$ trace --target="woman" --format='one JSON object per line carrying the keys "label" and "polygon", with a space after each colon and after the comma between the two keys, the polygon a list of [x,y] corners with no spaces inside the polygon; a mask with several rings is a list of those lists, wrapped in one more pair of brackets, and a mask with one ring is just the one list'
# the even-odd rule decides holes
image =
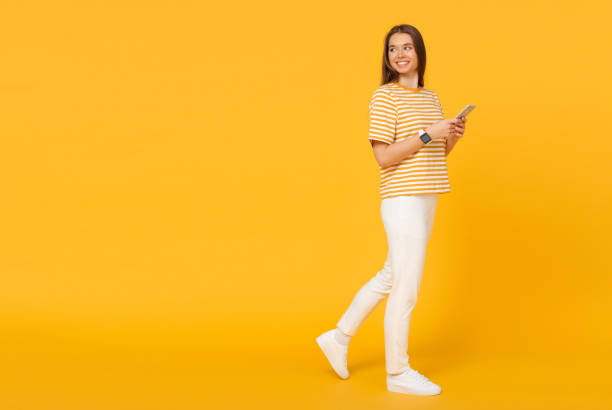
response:
{"label": "woman", "polygon": [[337,374],[344,379],[348,378],[347,359],[348,343],[366,318],[379,303],[388,296],[384,321],[385,353],[388,391],[422,395],[435,395],[441,392],[440,387],[410,367],[407,353],[410,317],[417,300],[424,264],[427,244],[432,230],[438,194],[451,192],[445,158],[464,132],[466,119],[445,119],[439,98],[434,91],[424,88],[424,76],[426,61],[425,46],[420,32],[412,25],[399,25],[392,28],[385,36],[381,83],[370,99],[369,139],[376,159],[380,167],[381,214],[388,242],[387,258],[383,268],[359,290],[335,328],[317,337],[317,342]]}

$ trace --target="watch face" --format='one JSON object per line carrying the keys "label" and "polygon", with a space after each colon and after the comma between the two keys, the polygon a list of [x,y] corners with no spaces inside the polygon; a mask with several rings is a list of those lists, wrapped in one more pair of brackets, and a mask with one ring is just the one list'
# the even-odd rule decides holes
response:
{"label": "watch face", "polygon": [[432,139],[427,133],[423,133],[420,137],[422,141],[426,144],[432,140]]}

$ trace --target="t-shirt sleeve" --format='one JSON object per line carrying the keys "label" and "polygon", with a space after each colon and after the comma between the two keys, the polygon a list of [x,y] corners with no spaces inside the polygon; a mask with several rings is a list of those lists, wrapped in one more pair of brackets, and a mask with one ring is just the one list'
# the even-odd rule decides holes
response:
{"label": "t-shirt sleeve", "polygon": [[369,134],[368,139],[381,141],[389,144],[394,142],[395,136],[395,131],[397,116],[397,108],[392,98],[387,92],[382,89],[377,89],[371,97],[369,107]]}

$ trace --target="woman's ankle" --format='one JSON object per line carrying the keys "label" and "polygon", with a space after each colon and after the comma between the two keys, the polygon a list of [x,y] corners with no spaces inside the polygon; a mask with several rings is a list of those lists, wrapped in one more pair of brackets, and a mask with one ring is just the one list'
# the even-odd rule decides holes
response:
{"label": "woman's ankle", "polygon": [[339,328],[336,328],[334,334],[336,341],[337,341],[341,344],[347,346],[351,340],[352,336],[344,334]]}

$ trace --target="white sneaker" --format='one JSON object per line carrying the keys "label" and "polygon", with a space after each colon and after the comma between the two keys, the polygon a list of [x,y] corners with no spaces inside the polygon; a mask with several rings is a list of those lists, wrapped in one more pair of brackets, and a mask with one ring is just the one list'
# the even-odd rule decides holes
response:
{"label": "white sneaker", "polygon": [[345,379],[349,378],[349,373],[347,369],[347,361],[348,345],[343,345],[337,341],[334,335],[335,328],[320,335],[316,340],[319,346],[325,355],[334,370],[340,378]]}
{"label": "white sneaker", "polygon": [[440,394],[441,388],[414,369],[410,369],[398,375],[387,375],[387,389],[392,392],[420,395],[435,395]]}

